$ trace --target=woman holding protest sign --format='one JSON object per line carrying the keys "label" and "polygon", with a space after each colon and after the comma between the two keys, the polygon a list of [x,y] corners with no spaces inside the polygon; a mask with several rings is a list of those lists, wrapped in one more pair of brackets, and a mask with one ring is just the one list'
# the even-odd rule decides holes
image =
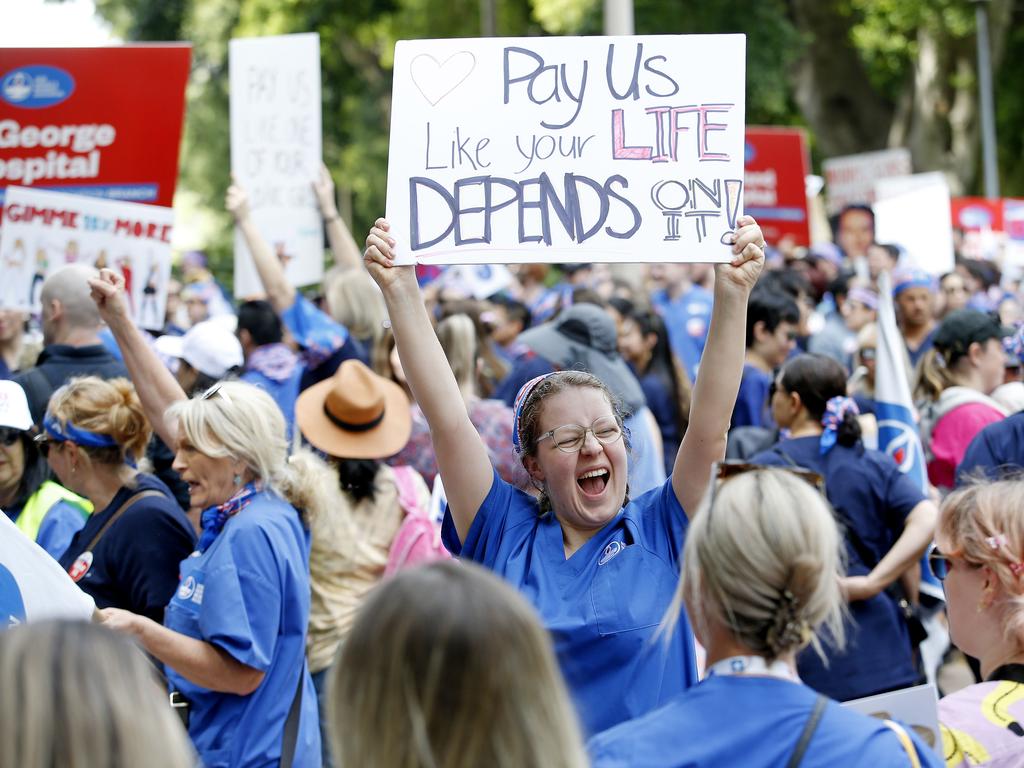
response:
{"label": "woman holding protest sign", "polygon": [[688,524],[688,511],[697,509],[712,463],[724,456],[726,433],[742,370],[746,301],[763,265],[764,237],[753,219],[744,216],[734,237],[732,263],[717,265],[715,307],[703,367],[716,373],[698,380],[694,393],[694,413],[668,482],[635,500],[628,500],[628,436],[623,431],[621,414],[603,382],[592,375],[568,369],[529,381],[516,397],[514,444],[541,495],[539,500],[513,488],[495,475],[485,447],[472,424],[422,301],[413,266],[394,267],[395,244],[385,220],[379,220],[366,239],[365,264],[384,293],[405,374],[430,427],[449,504],[445,520],[445,543],[451,551],[490,567],[516,586],[532,601],[553,636],[558,657],[586,731],[593,733],[649,711],[696,680],[692,637],[684,618],[670,645],[652,642],[655,629],[669,603],[678,577],[678,557]]}
{"label": "woman holding protest sign", "polygon": [[166,665],[173,705],[186,713],[190,735],[206,767],[272,765],[290,759],[293,766],[319,766],[321,759],[316,696],[305,661],[305,644],[310,602],[308,518],[324,512],[337,481],[320,460],[305,452],[288,458],[284,416],[264,390],[238,382],[221,382],[190,401],[131,321],[125,301],[122,277],[107,269],[89,283],[101,313],[117,341],[154,430],[176,451],[174,468],[188,484],[192,507],[201,508],[202,532],[196,552],[181,563],[181,583],[167,608],[164,625],[133,613],[111,609],[100,612],[103,623],[136,638],[147,651]]}

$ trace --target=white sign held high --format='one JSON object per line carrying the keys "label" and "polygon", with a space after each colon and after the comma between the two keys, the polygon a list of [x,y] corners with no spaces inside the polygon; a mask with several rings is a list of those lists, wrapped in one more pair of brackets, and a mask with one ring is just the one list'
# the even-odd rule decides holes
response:
{"label": "white sign held high", "polygon": [[387,212],[401,263],[442,264],[568,262],[727,261],[731,256],[727,240],[742,212],[745,105],[745,37],[741,35],[407,40],[396,45],[388,181]]}
{"label": "white sign held high", "polygon": [[3,268],[0,283],[0,308],[39,311],[40,290],[46,277],[67,264],[79,263],[112,269],[123,274],[134,319],[140,326],[154,330],[163,330],[167,290],[171,266],[171,240],[174,218],[173,209],[20,187],[8,187],[4,207],[4,224],[0,241],[0,264]]}
{"label": "white sign held high", "polygon": [[[324,255],[322,223],[311,186],[320,169],[322,150],[320,45],[317,33],[271,37],[236,39],[230,41],[231,169],[238,183],[247,191],[254,224],[284,264],[286,276],[293,285],[308,285],[322,280]],[[235,294],[242,297],[263,293],[263,288],[241,233],[235,230]]]}

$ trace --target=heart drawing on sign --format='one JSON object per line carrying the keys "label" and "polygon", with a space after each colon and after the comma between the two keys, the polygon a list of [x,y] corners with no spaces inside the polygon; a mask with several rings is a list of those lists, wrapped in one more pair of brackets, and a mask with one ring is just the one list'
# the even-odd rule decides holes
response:
{"label": "heart drawing on sign", "polygon": [[430,54],[421,54],[414,57],[410,65],[410,73],[414,84],[431,106],[434,106],[466,80],[475,68],[475,58],[470,51],[461,51],[452,55],[441,64]]}

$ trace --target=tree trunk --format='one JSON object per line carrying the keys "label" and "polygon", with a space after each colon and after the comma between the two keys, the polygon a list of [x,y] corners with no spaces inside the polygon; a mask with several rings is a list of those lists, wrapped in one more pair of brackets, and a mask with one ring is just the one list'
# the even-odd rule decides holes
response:
{"label": "tree trunk", "polygon": [[841,0],[790,0],[790,11],[794,25],[805,40],[803,55],[794,65],[790,77],[796,101],[813,132],[825,156],[836,156],[880,149],[887,147],[888,131],[894,112],[894,105],[886,101],[871,87],[864,65],[850,39],[851,17],[840,10]]}

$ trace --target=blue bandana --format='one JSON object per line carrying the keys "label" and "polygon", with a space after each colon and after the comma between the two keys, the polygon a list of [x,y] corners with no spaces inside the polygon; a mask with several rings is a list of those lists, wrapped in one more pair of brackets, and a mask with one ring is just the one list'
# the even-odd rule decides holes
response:
{"label": "blue bandana", "polygon": [[198,545],[198,552],[204,552],[212,544],[223,528],[229,518],[236,514],[250,504],[253,498],[261,489],[256,483],[250,482],[244,486],[227,501],[222,504],[209,507],[202,512],[200,521],[202,532]]}
{"label": "blue bandana", "polygon": [[46,432],[58,441],[65,442],[72,442],[82,447],[103,448],[118,447],[118,443],[110,435],[88,431],[77,427],[69,421],[63,424],[48,413],[44,418],[43,425]]}

